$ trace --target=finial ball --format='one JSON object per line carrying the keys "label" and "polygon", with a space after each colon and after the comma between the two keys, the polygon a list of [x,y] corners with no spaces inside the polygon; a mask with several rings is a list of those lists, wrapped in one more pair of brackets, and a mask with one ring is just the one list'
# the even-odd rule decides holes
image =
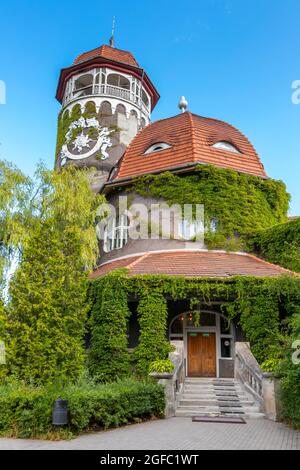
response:
{"label": "finial ball", "polygon": [[184,96],[181,96],[181,97],[178,103],[178,106],[182,113],[184,113],[186,110],[188,106],[188,103]]}

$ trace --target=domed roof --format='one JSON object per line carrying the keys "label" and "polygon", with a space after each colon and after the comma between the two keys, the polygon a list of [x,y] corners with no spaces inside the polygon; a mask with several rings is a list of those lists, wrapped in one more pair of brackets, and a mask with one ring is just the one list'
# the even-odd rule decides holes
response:
{"label": "domed roof", "polygon": [[78,64],[84,61],[92,59],[98,57],[102,57],[111,60],[134,66],[139,67],[137,62],[131,52],[122,50],[107,45],[103,45],[99,47],[87,52],[82,53],[75,59],[74,64]]}
{"label": "domed roof", "polygon": [[148,125],[140,131],[127,148],[120,163],[116,179],[125,178],[145,174],[201,164],[210,164],[218,167],[231,169],[253,175],[263,177],[267,176],[258,155],[250,141],[237,129],[224,121],[198,116],[188,111],[170,118],[160,120]]}

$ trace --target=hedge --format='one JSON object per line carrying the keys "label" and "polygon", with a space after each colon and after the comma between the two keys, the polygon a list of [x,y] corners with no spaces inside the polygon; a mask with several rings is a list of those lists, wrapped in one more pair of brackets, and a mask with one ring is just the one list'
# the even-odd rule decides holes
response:
{"label": "hedge", "polygon": [[103,385],[84,384],[80,385],[70,385],[64,388],[52,387],[33,387],[19,383],[0,386],[0,436],[6,436],[23,438],[44,437],[53,438],[56,429],[52,425],[52,409],[54,401],[59,397],[68,400],[69,416],[69,424],[60,431],[64,434],[75,435],[93,427],[102,428],[117,427],[136,420],[154,416],[162,417],[165,405],[164,390],[162,386],[150,381],[139,382],[132,380],[126,381]]}
{"label": "hedge", "polygon": [[254,234],[248,241],[248,250],[264,258],[270,262],[278,264],[293,271],[300,272],[300,218],[290,220],[286,223],[276,225],[266,230],[262,230]]}

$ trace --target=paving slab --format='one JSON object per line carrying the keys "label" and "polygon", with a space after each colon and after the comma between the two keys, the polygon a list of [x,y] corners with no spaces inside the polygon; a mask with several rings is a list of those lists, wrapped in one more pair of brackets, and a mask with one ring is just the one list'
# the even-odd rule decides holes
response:
{"label": "paving slab", "polygon": [[139,424],[135,424],[112,430],[82,435],[70,441],[48,441],[24,439],[0,439],[0,450],[8,449],[17,450],[21,449],[36,450],[60,449],[81,450],[165,450],[240,450],[256,449],[263,450],[300,450],[300,432],[292,429],[281,423],[277,423],[264,419],[254,419],[246,420],[246,424],[211,423],[193,422],[191,418],[175,418],[150,421]]}

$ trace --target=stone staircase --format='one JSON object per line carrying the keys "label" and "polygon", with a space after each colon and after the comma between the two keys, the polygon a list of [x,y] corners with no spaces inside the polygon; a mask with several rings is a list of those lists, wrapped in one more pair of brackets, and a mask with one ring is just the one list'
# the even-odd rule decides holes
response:
{"label": "stone staircase", "polygon": [[208,415],[213,416],[219,415],[224,416],[241,416],[247,418],[261,418],[265,416],[260,411],[260,406],[243,388],[242,384],[238,380],[232,379],[206,378],[186,378],[183,385],[183,390],[177,397],[177,401],[178,405],[176,411],[176,416],[181,417]]}

